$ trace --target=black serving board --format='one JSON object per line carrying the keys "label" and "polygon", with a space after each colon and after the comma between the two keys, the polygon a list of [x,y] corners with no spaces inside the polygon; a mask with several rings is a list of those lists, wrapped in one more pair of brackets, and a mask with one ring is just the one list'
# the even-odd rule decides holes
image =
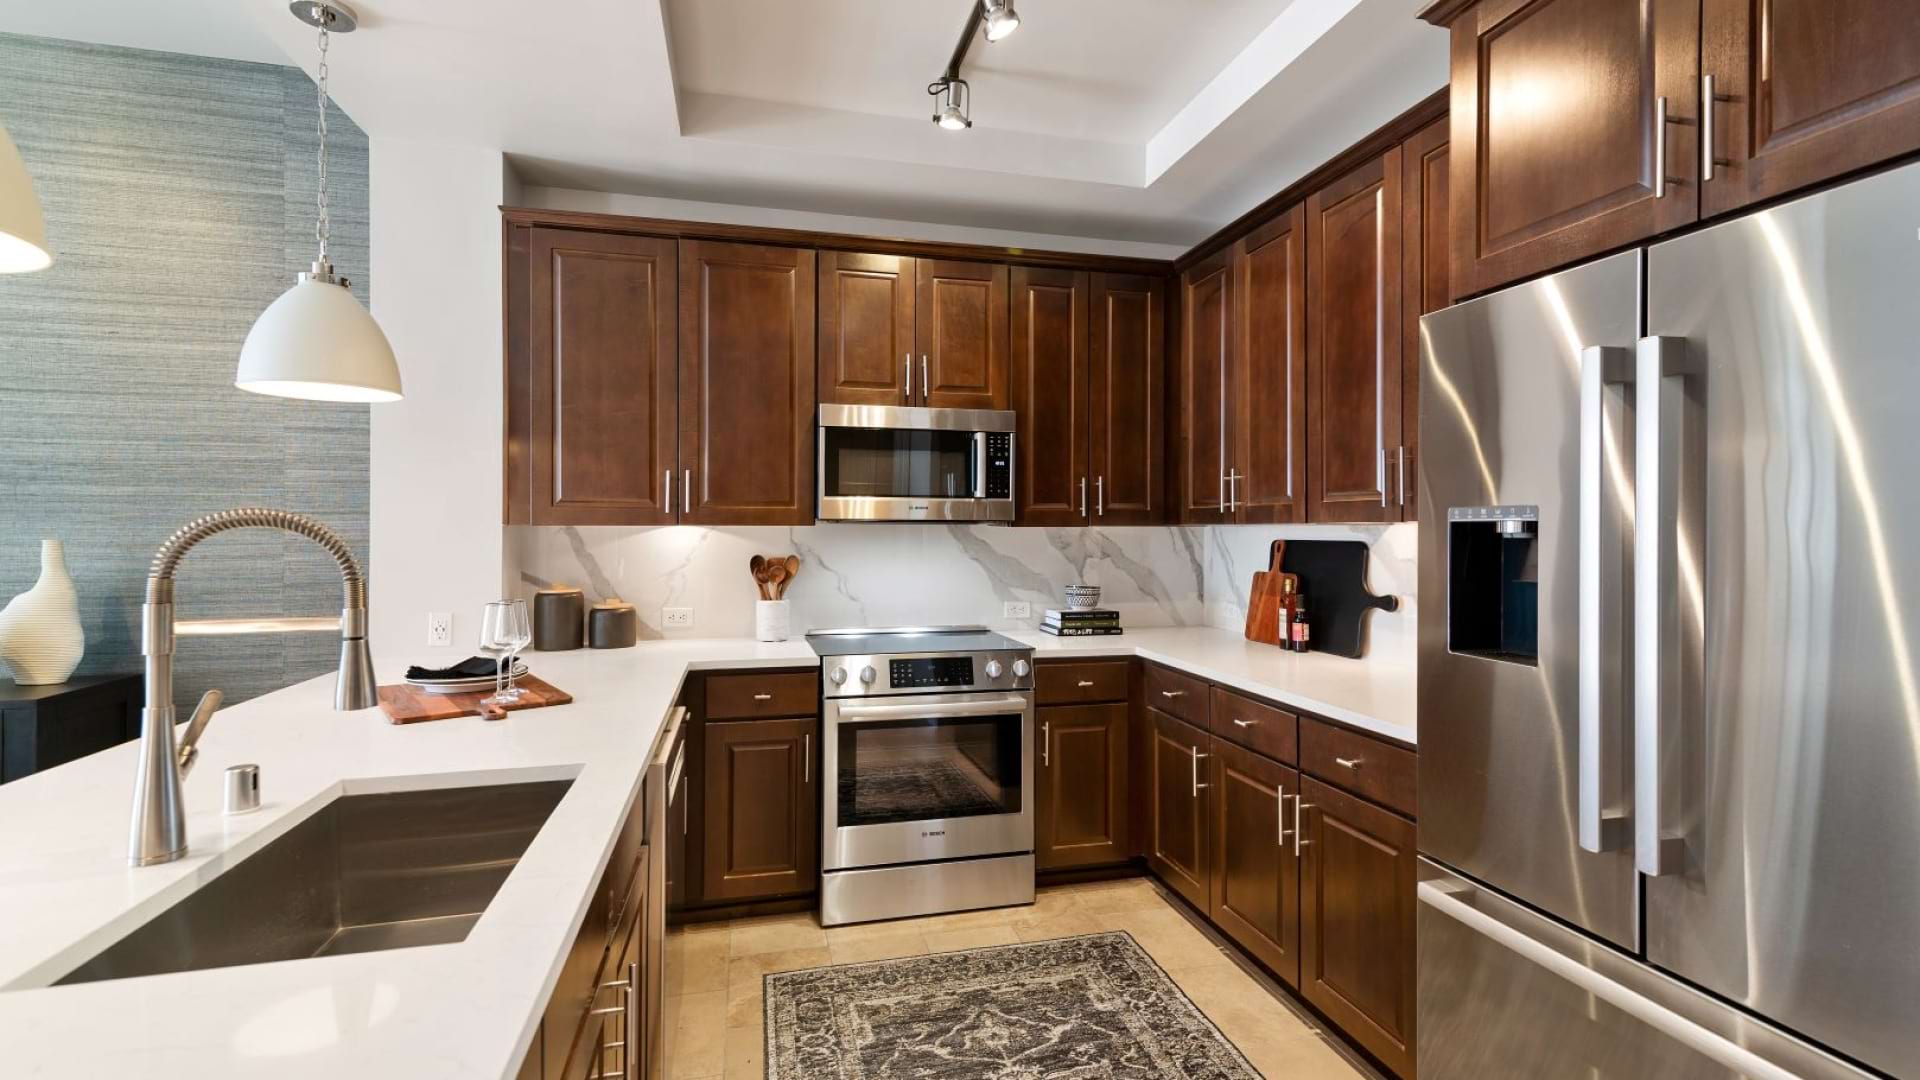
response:
{"label": "black serving board", "polygon": [[1366,613],[1375,608],[1390,612],[1398,609],[1397,597],[1372,595],[1366,587],[1369,546],[1362,541],[1287,540],[1279,565],[1282,571],[1298,575],[1300,592],[1305,596],[1310,629],[1309,648],[1352,658],[1361,658],[1365,639],[1364,628]]}

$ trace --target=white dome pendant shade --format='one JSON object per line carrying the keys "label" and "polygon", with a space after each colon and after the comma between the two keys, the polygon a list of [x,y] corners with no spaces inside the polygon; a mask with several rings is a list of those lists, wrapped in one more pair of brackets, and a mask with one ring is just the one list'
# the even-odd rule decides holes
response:
{"label": "white dome pendant shade", "polygon": [[241,351],[235,385],[244,390],[274,396],[336,402],[382,402],[402,399],[402,387],[395,354],[381,328],[340,279],[334,278],[326,264],[317,262],[313,272],[305,274],[261,314],[247,335]]}
{"label": "white dome pendant shade", "polygon": [[237,388],[266,395],[332,402],[385,402],[403,397],[397,362],[388,339],[368,311],[350,293],[346,279],[335,276],[328,258],[329,220],[327,197],[327,165],[328,47],[330,34],[352,32],[358,23],[357,14],[339,0],[296,0],[288,6],[297,19],[318,29],[319,61],[317,71],[319,152],[316,236],[320,249],[311,269],[259,316],[243,343],[235,379]]}
{"label": "white dome pendant shade", "polygon": [[22,159],[4,127],[0,127],[0,274],[28,272],[44,269],[52,264],[52,255],[47,243],[44,218],[29,175]]}

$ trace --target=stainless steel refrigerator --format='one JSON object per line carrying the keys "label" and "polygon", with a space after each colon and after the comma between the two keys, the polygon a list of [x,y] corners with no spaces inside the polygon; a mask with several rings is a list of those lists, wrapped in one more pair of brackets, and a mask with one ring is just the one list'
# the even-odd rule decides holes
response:
{"label": "stainless steel refrigerator", "polygon": [[1920,1076],[1920,166],[1906,167],[1464,303],[1422,319],[1419,639],[1420,823],[1418,1065],[1422,1079]]}

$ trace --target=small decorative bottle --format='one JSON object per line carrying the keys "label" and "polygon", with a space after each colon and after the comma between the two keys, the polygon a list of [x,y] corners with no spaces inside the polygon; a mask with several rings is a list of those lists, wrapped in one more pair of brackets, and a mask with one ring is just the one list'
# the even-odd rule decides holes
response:
{"label": "small decorative bottle", "polygon": [[1309,651],[1310,626],[1308,620],[1304,593],[1295,598],[1289,629],[1289,646],[1294,652],[1304,653]]}

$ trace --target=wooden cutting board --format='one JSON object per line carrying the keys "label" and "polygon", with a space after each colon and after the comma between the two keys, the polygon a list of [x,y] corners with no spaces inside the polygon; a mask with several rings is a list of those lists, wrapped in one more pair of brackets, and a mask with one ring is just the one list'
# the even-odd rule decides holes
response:
{"label": "wooden cutting board", "polygon": [[1285,593],[1285,581],[1290,575],[1281,572],[1280,567],[1286,546],[1286,540],[1275,540],[1270,547],[1270,562],[1267,570],[1254,572],[1250,593],[1244,636],[1249,640],[1274,645],[1280,645],[1285,628],[1280,625]]}
{"label": "wooden cutting board", "polygon": [[[407,684],[383,685],[378,690],[380,705],[394,724],[405,724],[485,714],[499,710],[501,706],[482,703],[483,699],[491,696],[492,690],[455,694],[435,694]],[[516,684],[522,693],[521,699],[503,707],[509,712],[572,703],[572,696],[531,674],[518,677]]]}
{"label": "wooden cutting board", "polygon": [[1362,657],[1365,641],[1365,615],[1375,609],[1391,612],[1398,609],[1398,599],[1392,596],[1374,596],[1366,588],[1369,545],[1359,541],[1298,540],[1285,548],[1282,560],[1287,572],[1298,575],[1298,586],[1306,600],[1310,630],[1309,649],[1354,658]]}

